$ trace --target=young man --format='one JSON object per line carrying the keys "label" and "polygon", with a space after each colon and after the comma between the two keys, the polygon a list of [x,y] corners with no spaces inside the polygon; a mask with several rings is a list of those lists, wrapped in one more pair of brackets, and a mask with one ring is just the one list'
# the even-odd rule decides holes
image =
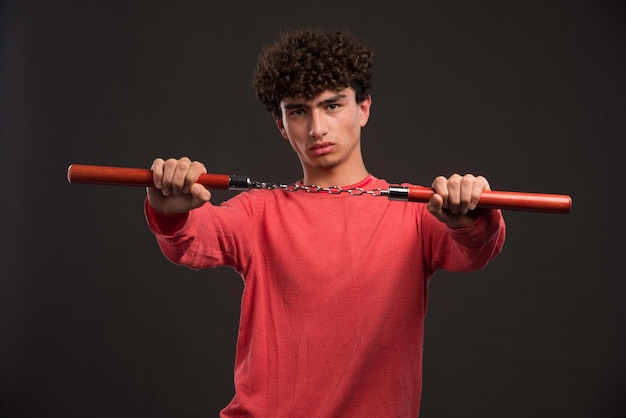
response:
{"label": "young man", "polygon": [[[400,202],[373,196],[352,197],[349,193],[310,193],[280,189],[244,191],[217,207],[208,203],[211,192],[195,182],[206,169],[203,164],[185,157],[180,159],[156,159],[152,165],[155,187],[147,189],[146,218],[168,260],[196,269],[228,265],[240,272],[244,283],[234,376],[236,395],[220,414],[225,417],[418,417],[420,405],[423,337],[429,279],[436,270],[467,271],[481,269],[502,250],[506,228],[499,210],[476,210],[476,202],[489,185],[485,177],[469,175],[436,178],[431,186],[437,191],[428,204]],[[387,189],[389,184],[367,172],[361,152],[360,135],[370,116],[373,52],[346,33],[308,29],[287,32],[260,54],[254,80],[258,98],[272,114],[282,136],[291,144],[301,163],[304,178],[297,184],[346,189]]]}

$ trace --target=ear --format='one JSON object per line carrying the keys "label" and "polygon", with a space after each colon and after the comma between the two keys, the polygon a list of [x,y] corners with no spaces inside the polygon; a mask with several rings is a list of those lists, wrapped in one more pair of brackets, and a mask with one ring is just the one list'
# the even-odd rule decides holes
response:
{"label": "ear", "polygon": [[363,127],[366,125],[369,119],[372,100],[371,95],[368,95],[366,99],[359,103],[360,117],[360,126]]}
{"label": "ear", "polygon": [[274,115],[273,117],[278,129],[283,137],[284,138],[288,140],[289,139],[286,132],[282,118],[283,117],[281,117]]}

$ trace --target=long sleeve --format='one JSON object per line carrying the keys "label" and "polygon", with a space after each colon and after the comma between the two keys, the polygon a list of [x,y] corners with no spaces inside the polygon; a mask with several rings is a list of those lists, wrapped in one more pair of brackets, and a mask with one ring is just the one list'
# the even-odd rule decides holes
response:
{"label": "long sleeve", "polygon": [[183,215],[163,215],[154,211],[146,201],[144,205],[144,211],[149,228],[155,235],[158,244],[164,255],[173,263],[183,265],[193,269],[209,268],[223,265],[235,267],[238,259],[244,258],[249,251],[245,245],[245,241],[241,237],[253,233],[250,228],[250,211],[245,208],[246,199],[233,199],[222,206],[214,206],[208,203]]}
{"label": "long sleeve", "polygon": [[437,220],[428,212],[423,213],[423,227],[425,244],[424,249],[426,261],[432,271],[439,269],[456,272],[465,271],[475,271],[483,268],[497,255],[501,252],[506,237],[506,229],[501,210],[492,209],[486,211],[472,224],[464,228],[453,229],[448,227]]}

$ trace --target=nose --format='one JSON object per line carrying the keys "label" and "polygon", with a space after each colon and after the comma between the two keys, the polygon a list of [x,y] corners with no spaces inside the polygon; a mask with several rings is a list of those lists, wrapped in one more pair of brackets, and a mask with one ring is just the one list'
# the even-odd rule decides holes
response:
{"label": "nose", "polygon": [[328,128],[326,119],[326,115],[320,110],[316,109],[311,112],[310,130],[309,135],[313,138],[321,138],[327,134]]}

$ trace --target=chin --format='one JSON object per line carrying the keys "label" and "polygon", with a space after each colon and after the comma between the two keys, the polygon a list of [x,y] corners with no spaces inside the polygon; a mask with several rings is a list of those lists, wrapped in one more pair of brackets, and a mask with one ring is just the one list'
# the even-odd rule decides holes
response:
{"label": "chin", "polygon": [[321,169],[332,169],[338,166],[339,165],[339,161],[333,159],[333,160],[318,161],[315,165],[316,168]]}

